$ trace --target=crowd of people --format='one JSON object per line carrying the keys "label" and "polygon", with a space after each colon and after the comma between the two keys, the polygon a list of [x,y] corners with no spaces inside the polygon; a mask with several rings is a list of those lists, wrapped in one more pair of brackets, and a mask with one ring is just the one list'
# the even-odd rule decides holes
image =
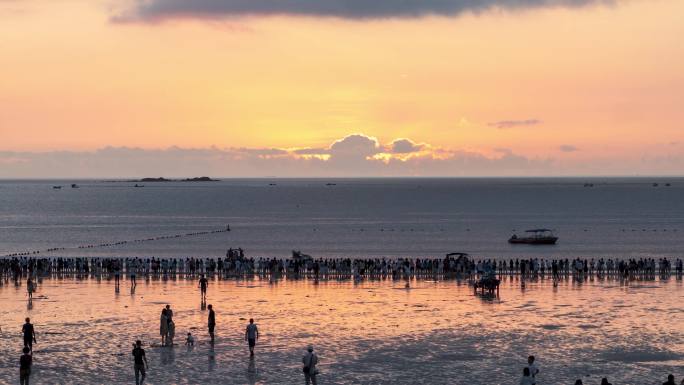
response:
{"label": "crowd of people", "polygon": [[526,278],[553,278],[572,277],[579,280],[595,277],[603,278],[608,277],[645,280],[682,275],[684,264],[683,259],[653,258],[631,258],[627,259],[599,258],[553,259],[549,258],[509,259],[473,259],[464,254],[442,258],[271,258],[262,257],[247,258],[241,249],[230,250],[225,258],[172,257],[168,258],[110,257],[16,257],[0,259],[0,278],[19,280],[22,276],[39,277],[57,274],[73,274],[83,276],[112,276],[117,284],[124,273],[129,276],[131,284],[135,284],[138,276],[200,275],[205,274],[229,278],[253,275],[275,278],[298,278],[305,277],[321,279],[408,278],[472,278],[488,273],[503,275],[516,275]]}

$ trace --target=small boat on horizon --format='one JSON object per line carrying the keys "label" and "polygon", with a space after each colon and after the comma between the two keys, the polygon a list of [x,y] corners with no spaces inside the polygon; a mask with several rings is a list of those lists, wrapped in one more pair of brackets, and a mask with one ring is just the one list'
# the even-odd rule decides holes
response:
{"label": "small boat on horizon", "polygon": [[548,229],[531,229],[524,232],[529,235],[522,237],[518,237],[516,233],[507,241],[511,244],[524,244],[539,245],[541,244],[546,245],[551,245],[556,244],[558,238],[554,235],[552,230]]}
{"label": "small boat on horizon", "polygon": [[63,186],[56,185],[51,187],[54,189],[61,189],[62,187]]}
{"label": "small boat on horizon", "polygon": [[71,188],[78,188],[81,186],[78,186],[78,185],[74,183],[75,184],[71,184]]}

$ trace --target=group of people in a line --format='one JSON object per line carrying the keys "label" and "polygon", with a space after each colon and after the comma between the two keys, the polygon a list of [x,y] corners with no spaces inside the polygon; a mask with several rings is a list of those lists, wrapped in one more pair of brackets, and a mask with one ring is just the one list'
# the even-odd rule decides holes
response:
{"label": "group of people in a line", "polygon": [[[673,374],[669,374],[666,382],[663,382],[663,385],[677,385],[675,381],[675,378]],[[600,385],[612,385],[608,380],[608,379],[604,377],[601,381]],[[584,383],[581,379],[577,379],[574,385],[589,385]],[[683,378],[680,384],[680,385],[684,385],[684,380]]]}
{"label": "group of people in a line", "polygon": [[243,249],[229,249],[226,258],[172,258],[145,258],[131,257],[123,258],[65,257],[16,257],[9,259],[0,259],[0,277],[11,277],[17,282],[22,276],[41,277],[53,274],[73,274],[81,276],[113,277],[117,285],[124,274],[130,277],[131,285],[135,285],[137,276],[165,277],[180,275],[197,276],[203,274],[228,278],[254,275],[276,279],[280,277],[296,278],[309,277],[318,279],[409,278],[470,278],[488,272],[504,275],[519,275],[523,277],[551,277],[556,280],[568,276],[582,280],[594,276],[601,278],[610,277],[646,280],[675,275],[681,277],[684,272],[684,261],[680,258],[673,260],[666,258],[597,258],[553,259],[549,258],[475,259],[466,255],[448,256],[444,258],[326,258],[297,257],[285,258],[245,257]]}

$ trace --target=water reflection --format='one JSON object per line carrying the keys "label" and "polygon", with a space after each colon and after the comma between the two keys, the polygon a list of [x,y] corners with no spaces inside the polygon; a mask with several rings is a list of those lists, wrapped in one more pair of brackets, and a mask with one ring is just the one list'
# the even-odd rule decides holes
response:
{"label": "water reflection", "polygon": [[253,385],[257,384],[257,375],[256,362],[254,357],[250,356],[248,363],[247,372],[246,370],[248,384]]}
{"label": "water reflection", "polygon": [[175,361],[175,348],[172,346],[165,346],[167,347],[163,347],[159,348],[160,354],[160,362],[162,366],[167,366],[172,365]]}
{"label": "water reflection", "polygon": [[[684,318],[681,309],[684,293],[681,279],[635,281],[601,278],[579,282],[569,277],[556,280],[539,278],[527,280],[523,292],[520,278],[503,276],[499,297],[476,295],[467,281],[434,281],[412,280],[407,290],[405,280],[381,280],[345,281],[282,280],[275,285],[266,279],[212,281],[209,302],[214,304],[220,336],[212,346],[207,330],[206,301],[196,302],[198,293],[196,277],[174,281],[151,280],[136,291],[136,295],[112,297],[114,281],[80,280],[67,277],[45,279],[36,294],[34,309],[25,300],[25,291],[6,285],[0,287],[0,325],[6,330],[19,328],[30,309],[42,353],[35,358],[35,382],[92,383],[83,367],[98,367],[98,379],[106,383],[131,383],[130,341],[158,342],[159,335],[159,308],[171,303],[178,337],[193,333],[197,347],[188,346],[177,355],[174,348],[151,347],[147,358],[164,368],[150,372],[149,383],[218,383],[227,378],[249,383],[302,383],[300,348],[310,343],[321,347],[322,367],[326,383],[421,383],[429,373],[436,383],[453,383],[454,378],[468,380],[468,384],[510,383],[519,377],[520,365],[527,354],[535,353],[544,369],[544,383],[564,383],[578,375],[607,376],[619,383],[653,383],[663,372],[684,366]],[[245,318],[257,317],[261,329],[269,331],[259,339],[258,362],[247,358],[244,337]],[[16,367],[16,353],[21,347],[21,336],[4,334],[0,346],[0,367]],[[9,383],[15,380],[9,371],[1,371],[0,383]]]}
{"label": "water reflection", "polygon": [[216,359],[215,355],[216,355],[214,347],[214,342],[210,342],[207,356],[208,360],[208,370],[209,372],[213,372],[215,370],[216,366]]}

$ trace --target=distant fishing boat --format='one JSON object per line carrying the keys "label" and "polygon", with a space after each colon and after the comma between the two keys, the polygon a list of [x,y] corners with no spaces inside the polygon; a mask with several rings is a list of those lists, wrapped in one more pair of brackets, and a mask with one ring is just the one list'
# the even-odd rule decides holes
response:
{"label": "distant fishing boat", "polygon": [[145,186],[143,185],[135,184],[134,187],[137,188],[141,188]]}
{"label": "distant fishing boat", "polygon": [[524,232],[528,235],[520,238],[515,233],[511,238],[507,241],[512,244],[538,244],[551,245],[556,243],[558,239],[553,233],[553,231],[548,229],[531,229]]}
{"label": "distant fishing boat", "polygon": [[62,187],[63,186],[55,185],[57,186],[52,186],[53,189],[61,189]]}
{"label": "distant fishing boat", "polygon": [[78,188],[80,187],[76,184],[71,184],[71,188]]}

